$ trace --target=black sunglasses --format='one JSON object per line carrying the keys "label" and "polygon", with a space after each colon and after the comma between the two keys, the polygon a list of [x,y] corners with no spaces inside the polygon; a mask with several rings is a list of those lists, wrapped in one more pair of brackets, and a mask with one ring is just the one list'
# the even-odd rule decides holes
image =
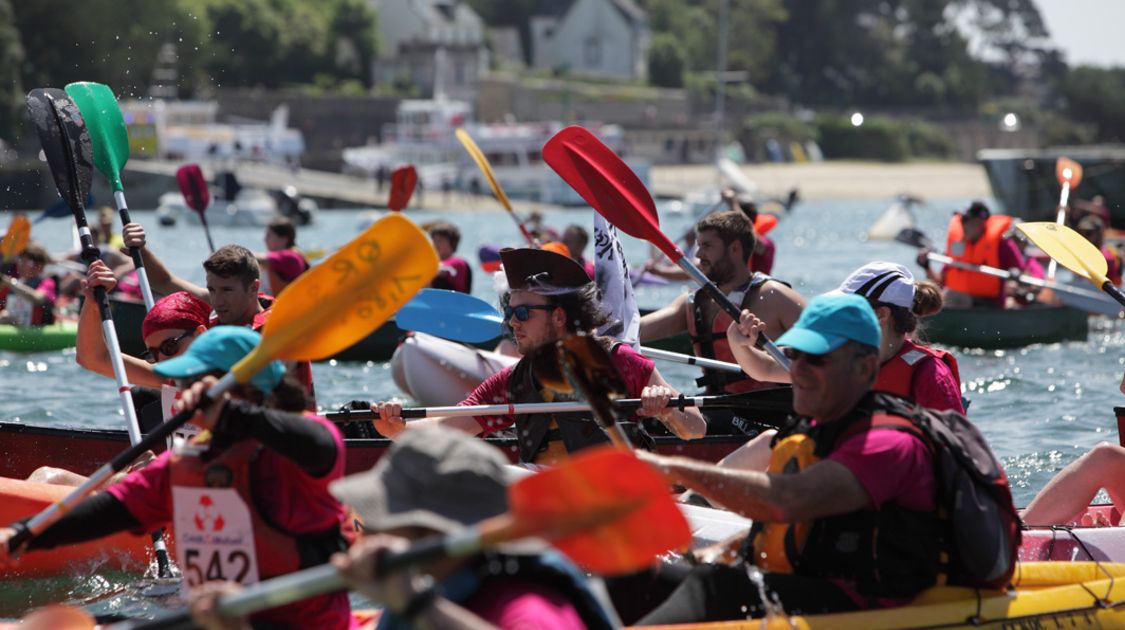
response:
{"label": "black sunglasses", "polygon": [[194,331],[187,331],[176,337],[166,339],[157,348],[147,347],[142,357],[150,363],[156,363],[156,352],[167,358],[176,354],[179,350],[179,346],[181,341],[186,338],[194,335]]}
{"label": "black sunglasses", "polygon": [[558,307],[551,305],[519,305],[514,307],[510,306],[506,306],[504,310],[504,322],[510,321],[513,316],[521,322],[526,322],[530,318],[532,310],[552,311]]}
{"label": "black sunglasses", "polygon": [[790,347],[782,348],[783,353],[789,360],[794,362],[803,358],[808,365],[816,367],[821,367],[825,365],[829,362],[829,354],[815,354],[805,353]]}

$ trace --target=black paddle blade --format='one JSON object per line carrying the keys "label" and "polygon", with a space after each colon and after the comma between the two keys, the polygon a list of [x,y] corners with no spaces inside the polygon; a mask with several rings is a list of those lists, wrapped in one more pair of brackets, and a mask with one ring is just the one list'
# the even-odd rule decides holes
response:
{"label": "black paddle blade", "polygon": [[932,244],[922,231],[913,227],[904,228],[895,236],[895,241],[920,248],[931,248]]}
{"label": "black paddle blade", "polygon": [[620,440],[622,446],[628,446],[628,440],[617,425],[618,413],[613,404],[615,400],[627,396],[628,392],[623,379],[613,362],[609,350],[594,336],[581,334],[571,336],[557,342],[559,364],[571,386],[590,406],[595,419],[615,443]]}
{"label": "black paddle blade", "polygon": [[27,97],[27,105],[32,121],[36,128],[41,144],[58,191],[77,218],[80,213],[84,215],[79,221],[79,226],[85,226],[84,203],[90,192],[93,169],[93,153],[90,137],[78,107],[63,90],[52,88],[40,88],[30,92]]}

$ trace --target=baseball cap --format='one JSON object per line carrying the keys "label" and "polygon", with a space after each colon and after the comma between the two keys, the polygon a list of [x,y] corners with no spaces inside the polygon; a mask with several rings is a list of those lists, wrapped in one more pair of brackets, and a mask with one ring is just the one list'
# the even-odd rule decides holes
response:
{"label": "baseball cap", "polygon": [[913,275],[905,266],[889,262],[878,261],[866,264],[850,274],[833,293],[846,294],[855,294],[876,302],[912,309],[915,290]]}
{"label": "baseball cap", "polygon": [[816,297],[809,301],[796,323],[776,341],[778,346],[787,346],[808,354],[825,354],[838,348],[849,340],[878,349],[881,336],[879,324],[874,311],[866,299],[855,294],[828,293]]}
{"label": "baseball cap", "polygon": [[[168,378],[187,378],[200,376],[213,371],[228,371],[259,344],[260,334],[245,327],[221,325],[210,329],[202,334],[179,356],[154,364],[154,370],[158,375]],[[250,383],[265,393],[271,392],[281,381],[286,370],[280,361],[272,361],[250,379]]]}
{"label": "baseball cap", "polygon": [[453,533],[487,518],[507,512],[506,470],[507,459],[498,449],[460,431],[429,428],[405,431],[372,469],[331,483],[329,490],[336,498],[352,507],[363,520],[364,530],[385,531],[403,527],[422,527],[442,533]]}

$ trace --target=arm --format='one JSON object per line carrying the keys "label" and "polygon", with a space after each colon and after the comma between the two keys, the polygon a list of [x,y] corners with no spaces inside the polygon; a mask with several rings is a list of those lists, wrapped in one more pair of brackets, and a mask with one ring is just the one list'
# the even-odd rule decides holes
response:
{"label": "arm", "polygon": [[727,330],[728,343],[736,360],[745,373],[756,380],[763,382],[790,383],[791,379],[789,372],[779,365],[771,356],[755,347],[759,333],[765,328],[765,323],[748,310],[744,309],[741,314],[740,321],[731,323]]}
{"label": "arm", "polygon": [[667,457],[638,452],[638,457],[650,462],[672,483],[677,483],[711,498],[728,508],[751,519],[775,522],[794,522],[856,511],[868,505],[870,500],[865,489],[847,467],[834,461],[825,460],[816,463],[796,474],[779,474],[727,469],[683,457]]}
{"label": "arm", "polygon": [[394,439],[405,430],[414,430],[438,427],[456,429],[473,436],[481,434],[483,430],[480,424],[475,417],[436,417],[420,419],[407,422],[401,417],[402,407],[400,402],[378,402],[372,405],[371,410],[380,416],[374,422],[375,429],[386,438]]}
{"label": "arm", "polygon": [[675,335],[685,331],[687,327],[685,312],[687,293],[675,298],[669,305],[642,317],[640,324],[639,337],[642,343]]}
{"label": "arm", "polygon": [[[85,299],[81,310],[77,331],[75,360],[83,368],[110,378],[115,377],[107,348],[101,332],[101,320],[99,311],[92,294],[92,286],[103,286],[108,293],[117,284],[112,272],[100,261],[95,261],[88,267],[86,286],[84,287]],[[164,381],[155,374],[151,365],[144,360],[122,353],[122,357],[130,383],[152,387],[160,387]]]}
{"label": "arm", "polygon": [[796,322],[806,303],[805,298],[791,288],[779,282],[772,281],[765,283],[760,289],[750,309],[766,322],[766,333],[773,339],[778,338]]}
{"label": "arm", "polygon": [[209,294],[206,289],[182,279],[170,272],[160,259],[155,256],[147,247],[143,228],[139,224],[131,223],[123,227],[122,235],[126,248],[138,247],[143,260],[150,285],[155,293],[166,295],[183,290],[209,302]]}
{"label": "arm", "polygon": [[667,407],[667,403],[671,398],[680,394],[665,381],[657,369],[653,368],[650,378],[641,395],[642,404],[636,415],[657,418],[679,437],[686,440],[702,438],[706,433],[707,424],[698,408],[694,407],[687,407],[683,410]]}
{"label": "arm", "polygon": [[36,306],[42,306],[48,301],[48,297],[45,293],[32,288],[6,275],[0,274],[0,285],[8,286],[12,292],[23,297],[31,302]]}

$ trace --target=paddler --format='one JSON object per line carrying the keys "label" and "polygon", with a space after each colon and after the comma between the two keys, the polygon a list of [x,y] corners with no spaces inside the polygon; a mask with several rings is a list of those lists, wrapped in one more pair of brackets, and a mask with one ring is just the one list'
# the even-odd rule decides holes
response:
{"label": "paddler", "polygon": [[438,273],[431,285],[434,288],[451,290],[467,293],[472,293],[472,272],[468,262],[456,254],[461,238],[461,233],[457,226],[447,221],[440,220],[427,224],[426,228],[441,262]]}
{"label": "paddler", "polygon": [[[460,405],[484,405],[544,402],[563,400],[556,392],[542,388],[535,378],[528,355],[537,348],[576,333],[592,334],[609,319],[599,306],[597,288],[581,266],[567,256],[544,250],[526,248],[500,250],[507,286],[503,292],[504,320],[522,357],[518,363],[491,376],[473,391]],[[472,435],[486,435],[515,425],[519,439],[519,460],[526,463],[551,463],[569,452],[609,441],[587,413],[565,414],[506,414],[494,416],[429,418],[407,423],[401,417],[401,404],[394,402],[377,402],[371,408],[379,416],[374,425],[383,436],[395,438],[406,429],[413,430],[434,425],[458,429]],[[706,428],[705,421],[695,408],[680,410],[666,408],[668,400],[679,393],[667,383],[651,361],[635,352],[630,346],[602,339],[610,348],[614,363],[622,375],[632,397],[642,398],[642,405],[636,416],[656,418],[675,434],[685,439],[701,438]]]}
{"label": "paddler", "polygon": [[[288,376],[281,362],[273,362],[243,385],[196,413],[191,421],[206,430],[184,446],[167,451],[145,467],[82,502],[29,544],[32,550],[94,540],[124,530],[145,532],[173,524],[178,565],[183,573],[185,587],[195,586],[206,580],[233,579],[250,583],[326,562],[332,553],[346,548],[341,531],[346,509],[328,492],[329,483],[342,477],[345,451],[342,436],[333,424],[322,418],[302,414],[305,390]],[[192,408],[219,373],[226,372],[259,343],[259,334],[243,327],[219,326],[200,335],[182,355],[156,364],[156,374],[179,380],[183,393],[176,410]],[[317,628],[350,628],[352,621],[346,593],[318,597],[263,613],[258,619],[286,627]],[[7,543],[15,530],[0,529],[0,567],[12,566]],[[210,536],[221,529],[227,536]]]}
{"label": "paddler", "polygon": [[[955,357],[949,352],[920,344],[911,338],[919,327],[919,319],[938,313],[942,307],[942,290],[930,281],[916,282],[907,267],[889,262],[872,262],[856,270],[843,281],[836,292],[842,294],[855,294],[866,298],[876,315],[880,329],[881,343],[879,353],[880,366],[873,390],[893,394],[938,411],[951,410],[964,413],[958,365]],[[759,380],[780,383],[792,383],[790,374],[781,368],[765,353],[753,346],[764,324],[748,310],[743,310],[740,322],[730,324],[727,335],[737,361],[747,373]],[[768,461],[770,444],[777,431],[767,430],[724,458],[720,465],[765,471]]]}
{"label": "paddler", "polygon": [[[696,224],[698,268],[735,304],[751,311],[765,323],[765,332],[775,340],[796,321],[805,303],[804,298],[785,283],[760,272],[750,273],[747,262],[755,248],[756,238],[752,222],[739,210],[727,210],[706,216]],[[725,333],[732,320],[703,289],[682,295],[666,306],[643,317],[640,326],[640,339],[642,343],[675,335],[686,331],[691,335],[695,356],[734,362]],[[711,395],[752,391],[770,385],[744,374],[734,374],[704,369],[704,376],[696,381]],[[727,434],[738,431],[757,432],[752,426],[730,413],[708,414],[708,433]]]}
{"label": "paddler", "polygon": [[[926,438],[915,417],[918,408],[898,398],[870,392],[880,370],[880,324],[868,301],[857,295],[827,295],[812,299],[794,326],[776,341],[791,360],[794,406],[800,419],[785,430],[771,452],[769,472],[727,469],[690,459],[639,453],[675,484],[681,484],[755,521],[742,555],[663,575],[673,582],[670,596],[639,620],[639,625],[744,619],[766,615],[761,593],[767,593],[788,614],[814,614],[900,606],[940,580],[943,555],[954,551],[943,543],[949,524],[939,511],[934,448],[945,448]],[[643,589],[619,590],[638,583],[631,579],[613,590],[615,602],[647,597]],[[1015,558],[1010,557],[998,579],[1010,577]],[[667,593],[669,584],[649,585],[650,592]],[[750,561],[761,571],[759,583],[751,575]]]}
{"label": "paddler", "polygon": [[1076,231],[1084,237],[1100,251],[1106,261],[1107,268],[1106,277],[1115,285],[1119,287],[1122,283],[1122,258],[1119,252],[1113,247],[1105,242],[1106,223],[1096,215],[1091,214],[1084,217],[1077,223]]}
{"label": "paddler", "polygon": [[727,188],[721,192],[722,198],[728,203],[730,210],[739,210],[745,214],[754,227],[756,237],[754,250],[749,262],[749,268],[751,272],[759,272],[767,275],[771,273],[776,255],[776,245],[766,234],[777,224],[777,218],[770,215],[760,215],[756,202],[748,195],[737,195],[733,189]]}
{"label": "paddler", "polygon": [[264,237],[267,252],[255,254],[260,268],[265,271],[269,283],[268,287],[270,295],[276,296],[300,275],[309,269],[310,264],[296,245],[297,231],[293,222],[284,216],[273,219],[267,226]]}
{"label": "paddler", "polygon": [[39,243],[31,242],[17,258],[15,278],[0,272],[0,302],[4,305],[0,312],[0,323],[26,327],[37,327],[51,325],[55,320],[55,307],[58,291],[56,279],[45,274],[46,265],[51,262],[50,254]]}
{"label": "paddler", "polygon": [[[992,215],[988,207],[980,201],[974,201],[966,211],[953,214],[948,226],[945,254],[955,260],[968,264],[989,266],[1012,271],[1015,276],[1025,268],[1025,262],[1018,246],[1012,237],[1006,235],[1012,224],[1012,217],[1005,215]],[[926,272],[928,278],[945,288],[945,303],[952,307],[971,307],[1006,308],[1015,305],[1007,303],[1008,289],[1005,280],[984,273],[944,266],[940,274],[932,270],[928,257],[929,250],[924,248],[918,252],[917,262]]]}
{"label": "paddler", "polygon": [[[260,268],[254,254],[239,245],[227,245],[219,248],[204,261],[206,289],[172,274],[147,246],[144,228],[135,222],[124,226],[123,234],[126,247],[137,247],[141,252],[153,292],[166,295],[178,291],[185,291],[210,303],[215,314],[209,325],[223,325],[246,326],[258,332],[265,324],[274,298],[261,291]],[[290,369],[298,380],[305,386],[310,410],[316,409],[311,362],[301,361],[290,365]]]}
{"label": "paddler", "polygon": [[[508,510],[505,479],[506,458],[499,450],[459,432],[432,429],[407,432],[372,469],[331,484],[332,494],[355,509],[362,520],[364,535],[349,551],[332,557],[351,589],[384,607],[377,629],[420,628],[451,628],[569,630],[619,627],[613,608],[592,585],[599,580],[585,576],[566,558],[553,550],[502,550],[454,560],[441,560],[383,576],[379,570],[379,555],[404,549],[414,540],[434,534],[456,534],[467,527]],[[216,584],[193,596],[193,618],[204,628],[240,628],[238,621],[219,617],[214,610],[217,596],[237,590]]]}
{"label": "paddler", "polygon": [[584,253],[589,241],[589,235],[586,229],[579,225],[575,224],[570,224],[565,228],[561,237],[561,241],[566,247],[571,258],[573,259],[584,268],[591,279],[595,279],[595,264],[593,260],[588,260],[584,258]]}

